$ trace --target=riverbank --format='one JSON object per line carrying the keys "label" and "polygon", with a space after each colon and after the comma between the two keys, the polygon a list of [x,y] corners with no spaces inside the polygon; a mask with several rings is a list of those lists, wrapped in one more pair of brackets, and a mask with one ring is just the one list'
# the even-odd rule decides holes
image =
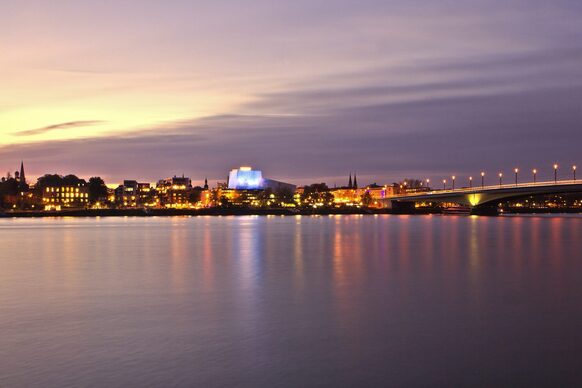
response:
{"label": "riverbank", "polygon": [[[0,217],[9,218],[31,218],[54,217],[156,217],[179,216],[234,216],[257,215],[261,216],[272,215],[292,216],[297,215],[320,215],[379,214],[410,214],[414,215],[433,214],[440,214],[440,209],[416,209],[411,212],[400,212],[387,209],[367,209],[355,208],[336,208],[328,209],[324,208],[312,209],[287,209],[283,208],[269,209],[241,208],[216,208],[194,209],[82,209],[55,211],[9,211],[0,213]],[[572,213],[582,213],[582,209],[521,209],[503,210],[502,214],[549,214]]]}
{"label": "riverbank", "polygon": [[261,209],[239,208],[206,208],[204,209],[85,209],[54,211],[10,211],[1,214],[4,217],[21,217],[26,218],[49,217],[128,217],[181,216],[221,216],[244,215],[302,215],[325,214],[374,214],[367,209],[327,209],[307,210],[285,209]]}

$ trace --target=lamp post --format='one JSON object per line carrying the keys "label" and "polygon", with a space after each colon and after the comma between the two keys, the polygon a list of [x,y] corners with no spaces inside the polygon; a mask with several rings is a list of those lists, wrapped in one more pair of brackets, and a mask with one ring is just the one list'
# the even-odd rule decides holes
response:
{"label": "lamp post", "polygon": [[455,182],[456,176],[453,175],[452,178],[452,190],[455,190]]}
{"label": "lamp post", "polygon": [[502,181],[503,173],[500,172],[499,175],[499,184],[501,188],[502,185]]}
{"label": "lamp post", "polygon": [[446,190],[446,179],[443,179],[443,190]]}
{"label": "lamp post", "polygon": [[533,181],[534,185],[536,183],[537,169],[534,169],[532,170],[533,174]]}
{"label": "lamp post", "polygon": [[472,184],[473,178],[471,175],[469,178],[469,187],[472,188]]}
{"label": "lamp post", "polygon": [[554,180],[556,184],[557,182],[557,178],[558,164],[554,164]]}
{"label": "lamp post", "polygon": [[515,175],[515,184],[517,187],[518,183],[518,175],[519,169],[517,168],[514,169]]}
{"label": "lamp post", "polygon": [[573,170],[573,180],[576,181],[576,170],[577,168],[575,164],[572,168]]}
{"label": "lamp post", "polygon": [[481,172],[481,181],[482,185],[481,183],[482,189],[484,186],[484,180],[485,172]]}
{"label": "lamp post", "polygon": [[426,184],[427,188],[430,188],[430,184],[429,186],[430,182],[430,179],[426,179]]}

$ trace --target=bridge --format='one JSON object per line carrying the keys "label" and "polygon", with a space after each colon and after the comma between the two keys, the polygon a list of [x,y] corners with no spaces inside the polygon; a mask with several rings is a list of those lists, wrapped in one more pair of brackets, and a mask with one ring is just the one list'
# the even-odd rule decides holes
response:
{"label": "bridge", "polygon": [[436,190],[398,195],[383,199],[384,205],[389,208],[406,210],[407,208],[412,209],[415,203],[420,202],[443,203],[454,203],[470,208],[471,212],[475,214],[490,213],[496,212],[497,204],[503,201],[537,195],[565,194],[576,193],[582,193],[582,180],[565,180],[563,181],[555,181],[531,183],[503,184],[489,186],[467,187],[456,189],[450,189]]}

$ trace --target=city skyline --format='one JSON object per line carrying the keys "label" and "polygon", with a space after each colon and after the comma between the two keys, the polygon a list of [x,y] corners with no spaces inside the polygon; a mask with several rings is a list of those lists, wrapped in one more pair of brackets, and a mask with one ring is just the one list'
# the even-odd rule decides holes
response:
{"label": "city skyline", "polygon": [[[404,184],[410,180],[418,180],[419,184],[439,190],[439,187],[443,189],[468,188],[482,186],[489,186],[506,185],[529,183],[539,183],[557,181],[577,181],[578,164],[566,165],[554,163],[548,168],[536,168],[524,169],[517,167],[495,171],[483,170],[475,174],[463,175],[443,175],[436,179],[417,177],[408,177],[383,181],[376,179],[363,182],[360,187],[379,185],[378,186]],[[207,186],[214,181],[215,185],[212,187],[217,187],[221,184],[227,184],[233,172],[238,170],[251,171],[252,167],[247,164],[233,169],[221,179],[198,174],[193,175],[181,173],[182,178],[187,177],[195,187]],[[357,171],[350,171],[347,176],[343,176],[340,182],[314,181],[298,183],[292,182],[295,186],[300,187],[316,184],[323,183],[332,188],[352,187],[352,177],[354,186],[358,188]],[[181,175],[175,173],[162,177],[158,177],[151,181],[141,179],[139,175],[123,178],[119,181],[106,181],[106,185],[110,188],[115,188],[124,181],[133,180],[154,184],[169,178],[176,178]],[[72,175],[82,178],[98,177],[103,178],[107,174],[95,174],[91,176],[83,176],[70,171],[66,172],[45,172],[40,175],[32,176],[27,173],[26,183],[33,185],[36,180],[47,175],[57,175],[61,176]],[[13,172],[9,170],[2,179],[14,177],[18,180],[24,178],[24,161],[21,160],[19,169]]]}
{"label": "city skyline", "polygon": [[101,176],[110,183],[130,178],[152,181],[176,174],[219,180],[231,168],[243,164],[259,166],[284,180],[304,184],[320,181],[343,184],[348,171],[356,171],[363,182],[389,182],[407,178],[438,180],[450,175],[467,176],[486,170],[494,174],[510,167],[537,168],[551,179],[551,164],[574,165],[579,153],[582,89],[582,6],[573,2],[505,2],[475,1],[463,4],[422,2],[334,2],[333,9],[320,2],[273,3],[253,1],[244,10],[224,3],[204,4],[180,1],[167,5],[157,2],[130,1],[120,4],[53,2],[29,2],[4,2],[0,8],[0,42],[3,46],[0,107],[0,166],[10,167],[24,158],[31,178],[47,172],[73,173],[82,176]]}

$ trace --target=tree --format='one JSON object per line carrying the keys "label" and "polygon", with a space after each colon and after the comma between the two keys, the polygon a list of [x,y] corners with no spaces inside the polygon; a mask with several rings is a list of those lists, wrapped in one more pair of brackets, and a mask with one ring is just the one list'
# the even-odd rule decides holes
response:
{"label": "tree", "polygon": [[366,191],[362,196],[361,201],[364,207],[369,207],[370,205],[373,201],[373,199],[369,191]]}
{"label": "tree", "polygon": [[411,178],[407,178],[399,184],[404,185],[409,188],[418,188],[422,187],[424,183],[423,180],[419,179]]}
{"label": "tree", "polygon": [[294,201],[294,192],[290,188],[285,187],[278,189],[275,193],[275,195],[277,199],[280,203],[288,204],[292,204]]}
{"label": "tree", "polygon": [[201,200],[202,194],[202,188],[200,187],[194,187],[194,188],[190,190],[189,195],[189,200],[188,200],[190,204],[195,204]]}
{"label": "tree", "polygon": [[18,182],[13,178],[9,178],[0,183],[0,206],[5,208],[16,203],[16,198],[18,194]]}
{"label": "tree", "polygon": [[333,202],[334,196],[329,190],[328,186],[324,183],[317,183],[304,187],[304,191],[301,197],[301,199],[304,204],[313,205],[318,204],[321,206],[325,205],[326,206]]}
{"label": "tree", "polygon": [[92,204],[107,198],[108,192],[107,187],[103,179],[99,177],[90,177],[88,184],[88,190],[89,202]]}

